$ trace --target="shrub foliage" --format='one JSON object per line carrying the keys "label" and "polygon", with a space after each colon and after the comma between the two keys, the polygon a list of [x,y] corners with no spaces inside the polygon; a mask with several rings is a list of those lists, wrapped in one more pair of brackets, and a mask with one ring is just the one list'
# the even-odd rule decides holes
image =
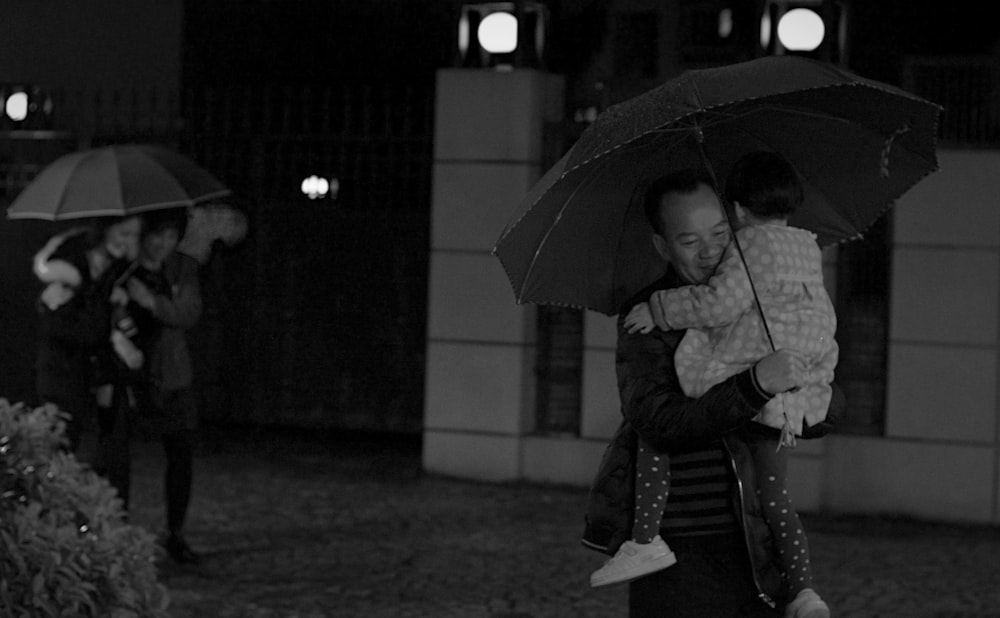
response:
{"label": "shrub foliage", "polygon": [[19,617],[166,617],[169,598],[166,588],[158,582],[155,564],[157,548],[153,535],[141,528],[127,523],[121,501],[108,483],[66,451],[65,422],[61,413],[51,405],[32,409],[0,399],[0,616]]}

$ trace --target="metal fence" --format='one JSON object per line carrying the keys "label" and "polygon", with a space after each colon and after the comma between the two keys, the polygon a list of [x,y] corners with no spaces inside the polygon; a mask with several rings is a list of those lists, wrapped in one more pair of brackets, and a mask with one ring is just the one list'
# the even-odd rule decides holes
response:
{"label": "metal fence", "polygon": [[946,144],[968,147],[1000,147],[1000,56],[992,55],[977,56],[907,57],[903,64],[902,85],[905,89],[944,107],[939,134],[941,141]]}
{"label": "metal fence", "polygon": [[[157,92],[53,92],[55,140],[40,140],[42,133],[22,136],[18,145],[0,152],[0,178],[4,178],[3,198],[10,201],[48,162],[73,149],[118,143],[153,142],[167,144],[198,161],[234,190],[233,203],[247,212],[252,225],[248,239],[235,249],[217,252],[204,271],[205,314],[190,338],[196,359],[197,383],[206,419],[417,432],[422,426],[433,98],[433,84],[413,86],[346,86],[317,90],[299,87],[247,88],[192,92],[178,98]],[[16,387],[3,385],[20,393],[30,390],[33,345],[15,337],[19,344],[0,363],[18,367]],[[41,237],[5,249],[4,280],[20,280]],[[25,283],[25,297],[3,326],[4,334],[33,333],[32,286]],[[315,174],[338,179],[340,189],[335,199],[311,200],[299,191],[303,177]]]}

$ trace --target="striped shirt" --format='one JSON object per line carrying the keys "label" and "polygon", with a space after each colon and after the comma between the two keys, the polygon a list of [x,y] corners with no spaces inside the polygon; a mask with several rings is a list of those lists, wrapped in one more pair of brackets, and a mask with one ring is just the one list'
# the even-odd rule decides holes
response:
{"label": "striped shirt", "polygon": [[721,443],[715,443],[710,449],[681,453],[670,452],[670,466],[671,478],[669,495],[661,529],[665,537],[689,536],[732,533],[738,529],[734,506],[732,502],[734,477],[729,457]]}

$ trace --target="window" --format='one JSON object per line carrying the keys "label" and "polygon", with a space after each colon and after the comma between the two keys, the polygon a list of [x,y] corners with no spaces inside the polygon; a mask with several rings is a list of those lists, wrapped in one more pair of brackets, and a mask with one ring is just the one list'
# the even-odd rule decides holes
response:
{"label": "window", "polygon": [[843,433],[881,435],[884,430],[889,309],[889,281],[891,248],[890,235],[892,214],[879,219],[866,233],[864,239],[846,243],[837,248],[836,289],[834,301],[838,316],[837,341],[839,345],[839,360],[836,372],[836,383],[842,388],[847,401],[847,407],[836,431]]}
{"label": "window", "polygon": [[576,309],[547,306],[539,306],[537,316],[537,352],[535,369],[536,385],[536,431],[540,433],[580,435],[583,337],[583,311]]}

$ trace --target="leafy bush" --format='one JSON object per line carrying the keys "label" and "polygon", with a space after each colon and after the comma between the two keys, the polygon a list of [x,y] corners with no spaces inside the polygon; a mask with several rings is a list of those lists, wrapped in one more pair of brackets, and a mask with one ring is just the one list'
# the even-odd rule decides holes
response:
{"label": "leafy bush", "polygon": [[154,561],[157,548],[153,535],[139,527],[127,525],[121,501],[108,483],[66,451],[65,422],[60,412],[52,406],[30,409],[0,398],[0,616],[15,618],[71,616],[76,617],[143,617],[166,618],[169,599],[166,588],[158,583]]}

